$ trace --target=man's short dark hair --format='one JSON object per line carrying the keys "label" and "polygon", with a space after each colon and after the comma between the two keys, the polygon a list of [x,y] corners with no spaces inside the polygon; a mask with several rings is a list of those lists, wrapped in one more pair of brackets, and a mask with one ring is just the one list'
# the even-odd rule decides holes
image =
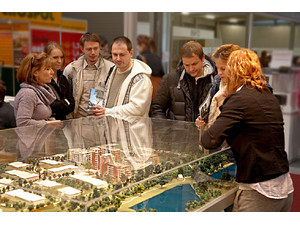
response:
{"label": "man's short dark hair", "polygon": [[180,55],[181,59],[184,58],[189,58],[193,56],[193,54],[197,55],[200,59],[202,59],[204,54],[203,51],[202,47],[200,43],[195,41],[188,41],[190,42],[186,42],[181,48],[180,51]]}
{"label": "man's short dark hair", "polygon": [[122,44],[126,44],[128,52],[129,50],[129,53],[132,49],[132,44],[129,38],[128,38],[124,36],[119,36],[117,37],[113,40],[112,45],[115,44],[119,44],[117,45]]}
{"label": "man's short dark hair", "polygon": [[84,43],[87,41],[93,42],[97,42],[99,43],[99,47],[100,45],[101,47],[100,38],[96,33],[86,32],[86,33],[82,35],[80,39],[80,43],[81,47],[84,47]]}

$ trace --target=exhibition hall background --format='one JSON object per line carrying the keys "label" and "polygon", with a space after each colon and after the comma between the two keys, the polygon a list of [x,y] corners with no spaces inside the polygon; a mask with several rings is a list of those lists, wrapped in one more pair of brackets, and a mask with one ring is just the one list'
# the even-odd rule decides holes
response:
{"label": "exhibition hall background", "polygon": [[165,71],[168,72],[174,69],[179,57],[179,50],[181,45],[188,40],[198,40],[203,46],[206,54],[211,54],[217,46],[226,43],[231,43],[250,48],[260,54],[262,50],[271,51],[277,49],[287,49],[292,50],[294,55],[300,55],[300,34],[300,13],[248,13],[244,12],[220,13],[202,13],[140,12],[66,12],[30,13],[12,12],[8,13],[0,12],[0,63],[1,67],[0,72],[1,78],[5,80],[8,86],[8,95],[14,96],[18,90],[18,85],[13,78],[15,74],[15,70],[24,56],[30,52],[40,52],[48,40],[53,40],[61,43],[66,51],[67,63],[77,58],[80,54],[79,45],[79,38],[84,32],[89,31],[105,36],[110,44],[114,37],[121,35],[127,36],[133,41],[136,57],[136,35],[144,34],[155,37],[158,48],[157,54],[161,56]]}

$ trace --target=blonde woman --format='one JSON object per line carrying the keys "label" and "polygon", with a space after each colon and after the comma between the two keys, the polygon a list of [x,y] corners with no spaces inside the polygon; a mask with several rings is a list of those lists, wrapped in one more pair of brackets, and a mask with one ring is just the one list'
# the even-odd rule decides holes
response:
{"label": "blonde woman", "polygon": [[54,72],[50,83],[48,84],[54,93],[56,97],[55,101],[50,105],[52,112],[52,117],[58,120],[64,120],[72,118],[71,114],[74,110],[75,102],[73,96],[72,90],[72,86],[64,75],[62,70],[65,65],[65,57],[64,50],[61,45],[55,42],[48,42],[45,47],[44,50],[45,53],[53,58],[53,63],[52,68]]}
{"label": "blonde woman", "polygon": [[[227,95],[226,90],[226,84],[224,80],[225,72],[226,65],[229,57],[232,52],[240,49],[241,48],[237,45],[231,44],[224,44],[216,49],[212,56],[214,57],[216,66],[218,71],[218,75],[215,76],[214,81],[214,85],[211,92],[212,99],[210,105],[208,119],[205,129],[211,126],[214,122],[220,113],[220,109],[219,108],[223,103]],[[196,121],[196,124],[198,127],[204,125],[205,121],[200,119],[200,117],[198,117]]]}
{"label": "blonde woman", "polygon": [[239,184],[239,189],[236,194],[233,211],[240,212],[248,212],[252,211],[263,212],[290,211],[293,199],[293,186],[289,171],[289,165],[284,147],[284,138],[283,119],[281,109],[278,101],[266,84],[265,77],[262,73],[258,56],[252,51],[248,49],[243,49],[232,52],[228,60],[224,79],[227,85],[226,89],[228,94],[221,108],[221,113],[212,126],[205,131],[201,138],[201,142],[204,148],[210,149],[219,147],[225,139],[233,152],[237,167],[236,180]]}

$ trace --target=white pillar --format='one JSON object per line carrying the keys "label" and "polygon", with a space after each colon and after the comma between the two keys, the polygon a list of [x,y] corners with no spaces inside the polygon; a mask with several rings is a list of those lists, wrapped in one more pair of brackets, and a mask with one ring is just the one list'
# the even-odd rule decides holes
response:
{"label": "white pillar", "polygon": [[[134,50],[136,45],[137,29],[137,12],[124,12],[123,16],[124,20],[124,36],[128,37],[131,40]],[[136,56],[136,53],[135,51],[133,58],[137,57]]]}
{"label": "white pillar", "polygon": [[250,12],[248,17],[247,32],[246,31],[247,37],[246,37],[247,39],[247,48],[250,49],[251,49],[252,36],[253,22],[253,13]]}
{"label": "white pillar", "polygon": [[167,12],[163,12],[162,21],[162,62],[163,64],[164,72],[167,73],[170,71],[170,64],[172,61],[173,60],[171,55],[170,54],[170,48],[172,41],[172,37],[171,30],[172,32],[171,25],[171,18],[170,20],[171,13]]}

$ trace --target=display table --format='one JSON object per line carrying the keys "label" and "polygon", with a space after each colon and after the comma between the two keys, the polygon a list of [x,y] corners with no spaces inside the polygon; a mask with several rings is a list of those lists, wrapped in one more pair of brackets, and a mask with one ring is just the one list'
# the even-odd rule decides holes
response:
{"label": "display table", "polygon": [[159,119],[134,117],[126,118],[119,118],[109,116],[101,118],[89,117],[65,121],[55,126],[30,126],[0,131],[0,141],[1,145],[0,158],[0,210],[5,211],[51,211],[58,212],[87,211],[91,212],[112,211],[156,211],[171,212],[194,211],[220,211],[232,204],[234,194],[236,190],[236,184],[233,179],[235,171],[232,155],[230,149],[205,150],[199,143],[199,132],[194,123]]}

